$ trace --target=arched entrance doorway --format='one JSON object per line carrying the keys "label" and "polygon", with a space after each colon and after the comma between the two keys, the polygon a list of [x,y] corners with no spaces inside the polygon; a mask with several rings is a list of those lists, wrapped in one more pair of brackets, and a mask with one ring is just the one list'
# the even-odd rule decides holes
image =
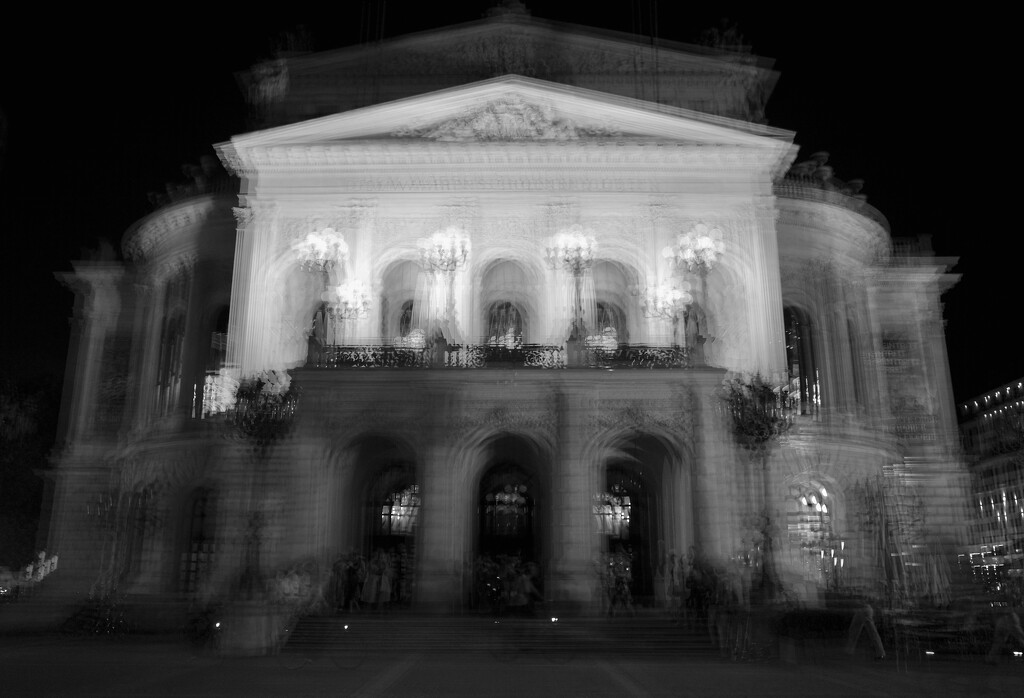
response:
{"label": "arched entrance doorway", "polygon": [[[360,498],[359,521],[355,522],[357,534],[354,552],[359,556],[360,576],[364,578],[360,598],[364,604],[387,605],[391,607],[409,607],[413,598],[421,498],[414,455],[406,443],[384,437],[374,436],[361,440],[356,447],[356,460],[359,476],[355,490]],[[356,564],[350,559],[346,564]]]}
{"label": "arched entrance doorway", "polygon": [[488,443],[484,453],[485,463],[477,486],[475,505],[475,545],[476,557],[474,567],[474,606],[498,611],[503,607],[510,588],[517,576],[526,574],[540,593],[543,588],[543,571],[547,555],[547,537],[545,533],[547,487],[542,475],[547,471],[540,464],[540,454],[531,442],[519,436],[503,435]]}
{"label": "arched entrance doorway", "polygon": [[628,582],[633,602],[642,606],[654,606],[657,596],[657,587],[665,559],[665,524],[662,503],[663,486],[669,470],[670,456],[664,444],[654,436],[639,433],[618,441],[604,464],[604,489],[594,496],[594,514],[609,568],[621,575],[628,569]]}

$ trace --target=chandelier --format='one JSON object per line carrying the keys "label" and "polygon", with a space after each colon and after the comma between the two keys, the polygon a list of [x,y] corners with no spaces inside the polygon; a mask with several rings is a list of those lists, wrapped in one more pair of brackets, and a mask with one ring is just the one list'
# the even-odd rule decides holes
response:
{"label": "chandelier", "polygon": [[291,245],[301,266],[308,271],[328,272],[337,264],[347,260],[349,253],[349,248],[342,235],[329,226],[317,232],[311,232],[302,240]]}
{"label": "chandelier", "polygon": [[453,273],[464,263],[468,255],[470,243],[468,238],[461,229],[453,226],[434,233],[430,238],[420,240],[419,246],[420,250],[421,263],[424,269],[436,274]]}
{"label": "chandelier", "polygon": [[678,234],[675,245],[664,248],[662,254],[674,267],[680,267],[685,264],[689,271],[709,272],[724,250],[723,235],[721,230],[717,227],[710,227],[702,222],[698,222],[690,230],[685,233]]}
{"label": "chandelier", "polygon": [[342,320],[359,319],[367,317],[370,304],[370,292],[366,284],[359,280],[352,280],[337,286],[333,286],[322,295],[327,305],[328,314],[333,318],[337,318]]}
{"label": "chandelier", "polygon": [[577,223],[550,238],[546,247],[545,256],[550,266],[555,269],[561,268],[575,276],[579,276],[592,265],[594,252],[596,248],[596,240],[590,232]]}
{"label": "chandelier", "polygon": [[666,283],[645,289],[642,305],[643,314],[647,317],[659,317],[669,319],[675,319],[693,302],[693,297],[690,292],[690,283],[683,282],[677,286]]}

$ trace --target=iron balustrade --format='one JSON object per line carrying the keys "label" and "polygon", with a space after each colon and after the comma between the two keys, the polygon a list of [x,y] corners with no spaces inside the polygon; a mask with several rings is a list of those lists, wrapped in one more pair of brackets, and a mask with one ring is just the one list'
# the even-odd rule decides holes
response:
{"label": "iron balustrade", "polygon": [[418,348],[389,345],[326,345],[311,353],[306,364],[308,368],[350,369],[363,368],[462,369],[508,368],[553,369],[577,368],[620,369],[633,368],[656,369],[688,369],[694,366],[688,348],[667,346],[621,345],[611,349],[550,345],[525,344],[514,346],[491,344],[448,345],[440,343],[435,345]]}

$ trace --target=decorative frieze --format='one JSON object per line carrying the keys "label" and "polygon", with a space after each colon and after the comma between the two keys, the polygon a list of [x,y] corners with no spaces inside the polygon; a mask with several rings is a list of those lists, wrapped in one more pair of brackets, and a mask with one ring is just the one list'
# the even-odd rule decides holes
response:
{"label": "decorative frieze", "polygon": [[595,436],[606,432],[627,429],[643,431],[653,428],[676,435],[682,442],[690,443],[694,442],[698,402],[692,392],[684,391],[675,400],[663,399],[631,399],[603,400],[591,414],[589,420],[589,431]]}
{"label": "decorative frieze", "polygon": [[393,135],[399,138],[419,138],[431,140],[455,142],[499,141],[576,141],[585,138],[607,138],[621,136],[618,131],[606,125],[594,126],[583,126],[559,116],[551,106],[531,103],[514,94],[493,101],[465,115],[436,124],[420,126],[407,126],[396,130]]}
{"label": "decorative frieze", "polygon": [[198,235],[197,227],[206,221],[223,207],[216,196],[209,195],[186,201],[164,208],[145,219],[132,231],[126,234],[122,248],[123,254],[127,260],[138,263],[148,261],[162,251],[167,252],[176,246],[196,247]]}
{"label": "decorative frieze", "polygon": [[491,407],[480,407],[472,412],[466,411],[451,420],[448,434],[451,439],[456,440],[462,439],[472,432],[482,429],[495,432],[526,432],[542,435],[550,441],[554,441],[559,418],[550,395],[538,399],[510,400],[504,404]]}

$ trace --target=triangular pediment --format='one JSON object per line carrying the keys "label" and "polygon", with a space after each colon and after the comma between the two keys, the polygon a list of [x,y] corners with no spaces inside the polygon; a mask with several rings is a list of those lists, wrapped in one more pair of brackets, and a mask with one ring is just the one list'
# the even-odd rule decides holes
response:
{"label": "triangular pediment", "polygon": [[787,151],[794,136],[792,132],[583,89],[517,76],[506,76],[467,85],[238,136],[218,148],[231,160],[251,149],[350,145],[370,141],[472,142],[558,142],[616,140],[659,141],[695,145],[727,145]]}

